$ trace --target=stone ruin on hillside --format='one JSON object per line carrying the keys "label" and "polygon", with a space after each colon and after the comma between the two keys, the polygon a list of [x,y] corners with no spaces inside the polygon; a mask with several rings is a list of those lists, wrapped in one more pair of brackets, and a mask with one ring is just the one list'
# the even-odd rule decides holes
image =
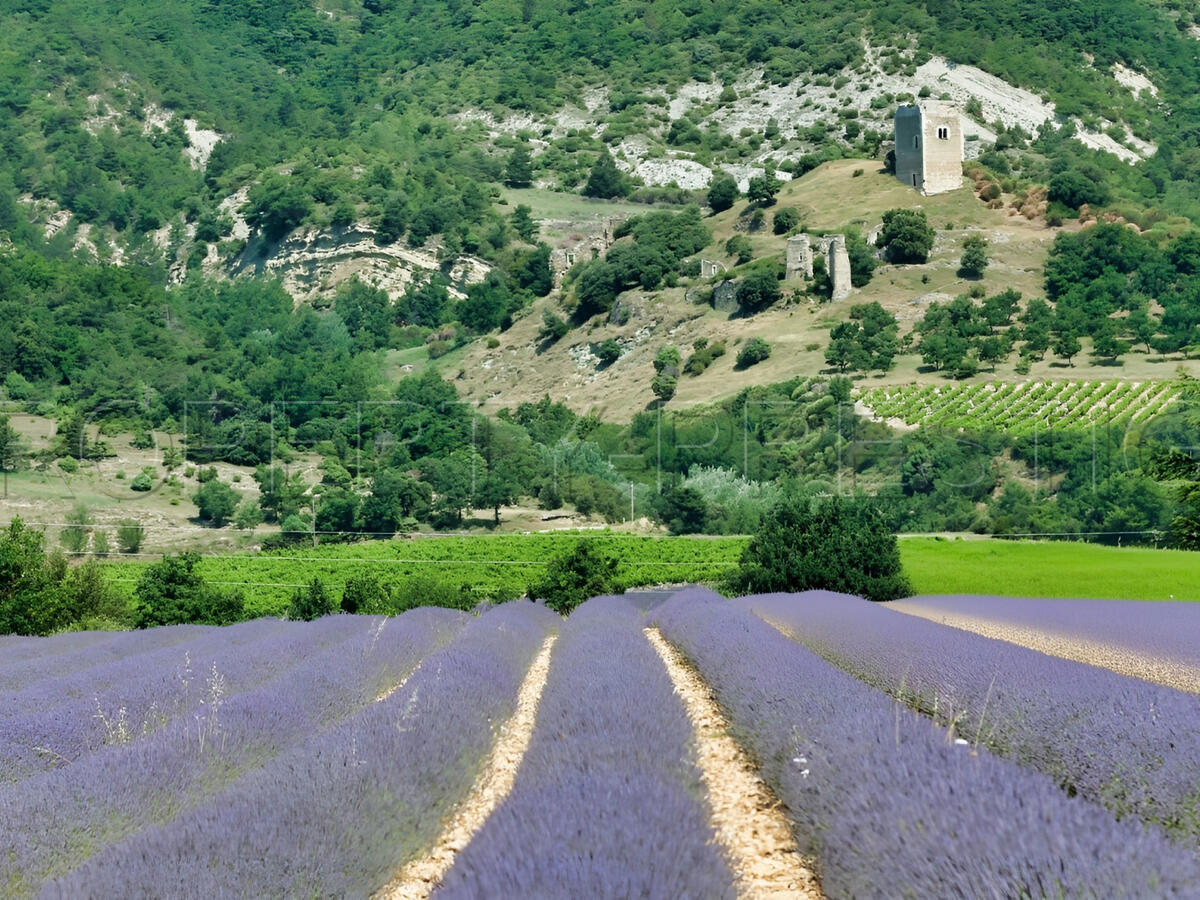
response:
{"label": "stone ruin on hillside", "polygon": [[[831,285],[831,300],[842,300],[851,294],[851,274],[845,234],[831,234],[818,237],[821,253],[825,259]],[[788,238],[786,249],[786,267],[785,276],[786,280],[809,279],[813,277],[813,255],[812,238],[807,234],[799,234]]]}
{"label": "stone ruin on hillside", "polygon": [[960,114],[956,105],[950,102],[926,100],[915,106],[902,106],[897,109],[894,120],[895,150],[895,174],[899,180],[926,195],[935,194],[954,190],[961,186],[964,148]]}
{"label": "stone ruin on hillside", "polygon": [[587,235],[575,234],[565,239],[551,252],[550,265],[556,288],[560,287],[565,273],[576,263],[598,258],[615,243],[614,231],[625,221],[625,217],[609,217],[604,221],[601,233]]}

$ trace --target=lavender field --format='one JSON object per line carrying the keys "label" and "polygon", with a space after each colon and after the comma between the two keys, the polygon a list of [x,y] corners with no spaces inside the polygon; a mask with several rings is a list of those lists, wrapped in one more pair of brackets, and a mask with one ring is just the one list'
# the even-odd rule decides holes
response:
{"label": "lavender field", "polygon": [[[265,619],[225,628],[183,626],[134,633],[0,639],[0,897],[738,897],[763,895],[847,897],[1199,897],[1200,696],[1059,658],[845,596],[818,592],[725,599],[706,589],[670,593],[594,598],[565,618],[522,600],[475,614],[422,607],[394,618],[335,616],[307,624]],[[1178,627],[1178,610],[1146,604],[1136,636]],[[1039,626],[1035,605],[996,600],[988,610]],[[1071,613],[1046,612],[1045,629],[1070,635]],[[749,811],[730,799],[729,784],[760,792]],[[1093,639],[1101,626],[1089,615],[1080,637]]]}

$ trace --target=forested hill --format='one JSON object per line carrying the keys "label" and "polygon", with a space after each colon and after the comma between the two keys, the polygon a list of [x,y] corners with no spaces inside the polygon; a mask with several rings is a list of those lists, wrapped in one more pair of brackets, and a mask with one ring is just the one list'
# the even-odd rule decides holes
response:
{"label": "forested hill", "polygon": [[[667,97],[687,81],[728,82],[750,69],[762,70],[764,81],[782,84],[806,73],[851,73],[864,57],[864,42],[892,53],[898,68],[913,67],[933,53],[977,66],[1050,98],[1061,115],[1125,123],[1133,134],[1160,147],[1129,186],[1145,203],[1166,199],[1194,216],[1198,207],[1180,182],[1200,166],[1200,66],[1193,14],[1135,0],[1083,0],[1066,5],[1010,0],[891,2],[812,0],[572,3],[543,1],[325,0],[319,3],[156,0],[116,4],[79,0],[17,0],[0,13],[0,227],[18,242],[36,237],[23,227],[31,201],[46,200],[81,222],[105,226],[113,241],[93,241],[102,260],[122,250],[153,267],[172,237],[146,238],[177,221],[193,226],[200,239],[216,242],[230,233],[221,200],[252,184],[251,225],[277,236],[304,220],[319,225],[366,217],[392,234],[455,233],[451,248],[486,252],[487,203],[480,186],[501,179],[501,164],[475,130],[448,128],[444,116],[469,108],[548,114],[592,84],[609,88],[609,132],[658,124]],[[1156,103],[1143,103],[1116,86],[1109,71],[1115,62],[1147,74],[1159,91]],[[208,133],[211,153],[203,165],[182,153],[196,128]],[[290,166],[291,179],[274,182],[269,173]],[[584,165],[590,165],[597,145],[583,142]]]}

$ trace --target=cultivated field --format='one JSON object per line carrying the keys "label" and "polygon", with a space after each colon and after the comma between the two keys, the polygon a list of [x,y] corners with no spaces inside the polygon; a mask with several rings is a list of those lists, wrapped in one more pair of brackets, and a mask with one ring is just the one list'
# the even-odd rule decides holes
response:
{"label": "cultivated field", "polygon": [[[123,634],[75,633],[48,639],[0,637],[0,830],[11,838],[0,863],[0,895],[26,896],[735,897],[1150,896],[1195,896],[1200,889],[1196,800],[1200,787],[1194,696],[835,594],[766,595],[728,600],[700,588],[677,592],[592,599],[564,619],[528,601],[503,604],[478,615],[422,608],[390,620],[340,615],[305,624],[262,619],[222,629],[186,626]],[[1200,617],[1200,607],[1162,606],[1165,615]],[[1015,601],[984,600],[997,615]]]}

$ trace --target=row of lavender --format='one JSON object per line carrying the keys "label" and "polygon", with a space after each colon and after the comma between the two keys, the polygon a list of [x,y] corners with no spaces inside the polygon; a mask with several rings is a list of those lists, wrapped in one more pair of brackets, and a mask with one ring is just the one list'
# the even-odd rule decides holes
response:
{"label": "row of lavender", "polygon": [[207,718],[216,689],[229,697],[283,676],[300,661],[332,645],[365,635],[369,628],[348,618],[319,629],[305,629],[294,623],[264,619],[227,628],[161,629],[147,633],[147,640],[76,654],[52,655],[0,672],[0,680],[6,687],[0,707],[0,784],[16,782],[40,772],[61,769],[106,746],[126,743],[185,719]]}
{"label": "row of lavender", "polygon": [[557,641],[533,736],[510,794],[458,858],[437,898],[473,898],[485,893],[499,897],[735,897],[733,874],[717,847],[696,757],[690,721],[661,660],[641,631],[645,623],[642,612],[623,597],[599,597],[586,602],[569,616]]}
{"label": "row of lavender", "polygon": [[[117,667],[127,676],[121,703],[149,707],[147,685],[162,685],[161,706],[166,710],[177,698],[177,662],[195,652],[201,678],[191,710],[153,728],[116,733],[98,747],[51,770],[0,787],[0,833],[14,835],[7,855],[0,859],[0,894],[22,894],[84,862],[100,848],[126,838],[220,792],[243,772],[265,763],[301,739],[330,727],[346,714],[371,702],[382,685],[391,685],[411,671],[430,648],[446,641],[462,624],[463,615],[440,611],[386,623],[340,617],[303,630],[287,629],[294,640],[238,640],[249,632],[271,631],[271,623],[251,623],[256,627],[207,632],[201,640],[186,644],[165,660],[160,649],[102,666],[94,675],[106,683]],[[77,735],[76,723],[52,706],[46,714],[50,727],[62,730],[64,742]],[[257,668],[263,679],[243,678],[236,693],[223,673]],[[249,661],[250,656],[273,657],[277,654],[289,662]],[[10,743],[25,739],[18,733],[7,736]],[[86,678],[87,668],[70,678]],[[0,722],[0,732],[14,723]]]}
{"label": "row of lavender", "polygon": [[[464,799],[494,739],[496,726],[512,715],[521,681],[545,637],[557,626],[557,616],[531,604],[511,604],[462,623],[455,614],[457,634],[439,649],[436,634],[409,631],[407,645],[426,658],[397,690],[377,702],[367,704],[332,727],[299,735],[268,762],[238,772],[226,789],[172,818],[111,846],[41,891],[47,897],[174,896],[363,896],[383,884],[395,870],[430,846],[447,816]],[[427,622],[431,613],[440,618],[445,610],[417,610]],[[292,689],[307,692],[307,681]]]}
{"label": "row of lavender", "polygon": [[1088,641],[1107,647],[1155,657],[1190,666],[1200,666],[1200,641],[1195,637],[1200,631],[1200,604],[1192,602],[1156,603],[1129,601],[1082,599],[1056,599],[1049,603],[1042,599],[971,595],[942,595],[908,598],[898,603],[903,607],[931,618],[939,614],[962,615],[987,621],[1014,625]]}
{"label": "row of lavender", "polygon": [[[1194,854],[1134,820],[1120,821],[1099,805],[1061,791],[1053,779],[947,737],[945,731],[829,663],[755,616],[744,602],[726,600],[707,591],[682,591],[650,614],[666,637],[691,659],[728,712],[737,737],[760,761],[763,775],[787,807],[800,845],[817,859],[824,891],[828,897],[964,896],[1185,897],[1200,893],[1200,867]],[[834,631],[843,636],[854,635],[857,623],[845,618]],[[930,659],[942,648],[934,643],[919,658]]]}
{"label": "row of lavender", "polygon": [[961,736],[1053,778],[1063,789],[1101,803],[1120,817],[1133,816],[1162,828],[1193,848],[1200,842],[1200,705],[1193,695],[963,631],[840,594],[813,592],[796,595],[763,595],[738,601],[838,666],[945,723],[953,722]]}

